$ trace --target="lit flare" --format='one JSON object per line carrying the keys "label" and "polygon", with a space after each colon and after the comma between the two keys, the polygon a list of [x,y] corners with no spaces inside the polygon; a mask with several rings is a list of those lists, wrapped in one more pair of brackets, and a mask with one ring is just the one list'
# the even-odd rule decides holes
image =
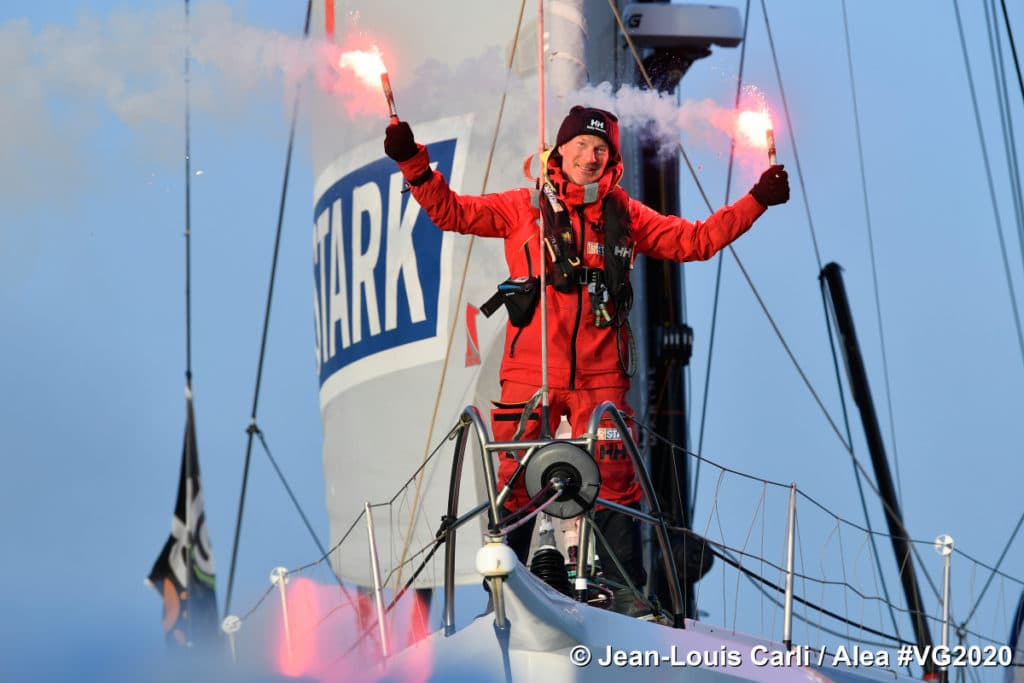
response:
{"label": "lit flare", "polygon": [[339,68],[350,69],[361,80],[373,87],[377,85],[380,75],[387,72],[379,49],[374,45],[369,51],[355,50],[341,53],[339,59]]}
{"label": "lit flare", "polygon": [[363,50],[354,50],[341,53],[338,64],[340,68],[349,69],[361,80],[372,87],[376,87],[379,84],[383,91],[387,102],[390,117],[392,122],[397,122],[398,117],[393,94],[388,74],[378,47],[374,44],[369,51]]}
{"label": "lit flare", "polygon": [[744,110],[739,113],[736,120],[736,137],[745,144],[757,148],[764,148],[768,146],[768,133],[773,128],[770,116],[763,110]]}

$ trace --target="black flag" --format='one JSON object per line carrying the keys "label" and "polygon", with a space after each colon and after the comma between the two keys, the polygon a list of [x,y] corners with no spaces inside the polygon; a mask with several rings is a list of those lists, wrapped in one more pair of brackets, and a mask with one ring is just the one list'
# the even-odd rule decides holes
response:
{"label": "black flag", "polygon": [[186,390],[187,418],[177,499],[170,536],[146,580],[162,597],[164,604],[163,627],[168,645],[176,647],[198,647],[207,649],[219,647],[220,635],[215,588],[214,562],[206,525],[197,449],[191,391]]}

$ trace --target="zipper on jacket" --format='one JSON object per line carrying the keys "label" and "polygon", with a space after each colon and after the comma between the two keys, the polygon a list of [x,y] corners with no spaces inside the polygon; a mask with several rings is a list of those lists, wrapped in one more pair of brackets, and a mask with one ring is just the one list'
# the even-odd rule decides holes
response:
{"label": "zipper on jacket", "polygon": [[[575,389],[575,385],[577,354],[576,349],[578,333],[581,321],[582,315],[583,298],[582,293],[582,285],[577,284],[577,303],[575,320],[570,343],[570,361],[569,388],[571,390]],[[579,240],[578,244],[581,263],[583,257],[585,221],[583,208],[581,205],[577,210],[580,222],[579,233]]]}

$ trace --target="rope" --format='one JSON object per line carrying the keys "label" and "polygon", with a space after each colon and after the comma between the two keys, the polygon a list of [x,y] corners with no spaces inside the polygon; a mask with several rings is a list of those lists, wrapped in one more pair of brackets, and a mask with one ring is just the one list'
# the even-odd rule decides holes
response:
{"label": "rope", "polygon": [[[423,464],[428,460],[426,455],[435,426],[440,406],[441,397],[445,384],[450,354],[461,307],[469,265],[475,243],[475,235],[469,240],[456,300],[455,312],[449,331],[439,385],[436,393],[430,422],[425,442]],[[516,52],[526,0],[521,0],[520,8],[507,65],[505,85],[500,104],[499,111],[486,164],[481,194],[485,193],[490,170],[495,152],[497,138],[500,130],[514,58]],[[422,485],[422,476],[417,481],[412,505],[412,509],[400,556],[400,567],[404,562],[411,539],[411,535],[419,507],[419,502]],[[401,582],[401,572],[400,571],[395,582]]]}
{"label": "rope", "polygon": [[[225,613],[230,613],[230,606],[244,511],[244,507],[254,434],[256,430],[256,416],[264,362],[279,249],[283,224],[284,214],[297,121],[300,93],[297,89],[293,105],[287,150],[281,192],[272,262],[267,294],[258,364],[250,420],[237,517],[229,573],[227,593],[225,603]],[[312,0],[308,0],[303,36],[308,37],[310,29],[312,9]]]}

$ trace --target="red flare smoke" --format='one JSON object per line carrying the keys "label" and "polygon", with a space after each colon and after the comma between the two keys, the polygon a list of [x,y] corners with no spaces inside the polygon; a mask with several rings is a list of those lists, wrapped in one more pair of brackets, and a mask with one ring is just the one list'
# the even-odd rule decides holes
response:
{"label": "red flare smoke", "polygon": [[392,123],[397,122],[398,117],[390,81],[382,56],[378,47],[374,44],[369,51],[363,50],[353,50],[341,53],[338,63],[340,68],[349,69],[363,82],[373,87],[380,85],[384,93]]}

